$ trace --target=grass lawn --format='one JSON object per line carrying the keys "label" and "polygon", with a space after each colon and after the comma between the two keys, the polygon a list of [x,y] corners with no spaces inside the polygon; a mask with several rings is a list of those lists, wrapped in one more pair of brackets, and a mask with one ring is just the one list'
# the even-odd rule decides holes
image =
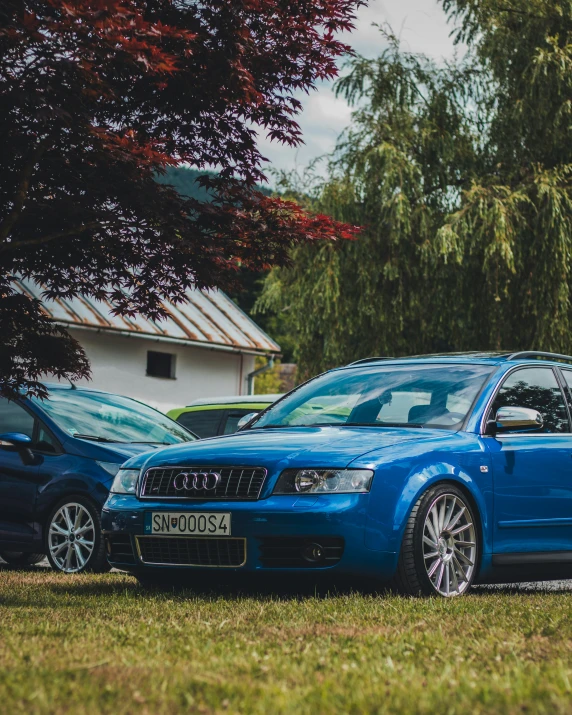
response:
{"label": "grass lawn", "polygon": [[184,591],[174,593],[146,592],[131,577],[118,573],[67,577],[42,569],[17,572],[0,569],[0,713],[174,713],[182,711],[205,713],[360,713],[381,712],[459,714],[476,713],[572,713],[572,592],[480,592],[455,600],[414,600],[364,594],[334,594],[280,597]]}

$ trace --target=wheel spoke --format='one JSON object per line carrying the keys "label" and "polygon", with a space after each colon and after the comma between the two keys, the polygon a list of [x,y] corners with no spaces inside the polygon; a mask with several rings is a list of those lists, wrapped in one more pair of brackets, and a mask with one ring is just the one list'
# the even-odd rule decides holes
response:
{"label": "wheel spoke", "polygon": [[446,496],[442,501],[441,508],[440,506],[438,518],[439,532],[442,532],[444,523],[446,507]]}
{"label": "wheel spoke", "polygon": [[453,562],[456,567],[460,573],[463,582],[467,581],[467,577],[465,572],[463,568],[458,560],[454,554],[453,557]]}
{"label": "wheel spoke", "polygon": [[436,551],[432,551],[434,552],[431,552],[424,554],[424,558],[425,560],[439,557],[439,553]]}
{"label": "wheel spoke", "polygon": [[433,565],[432,565],[428,571],[428,576],[431,578],[434,574],[441,563],[440,559],[436,559],[436,560]]}
{"label": "wheel spoke", "polygon": [[73,530],[73,523],[70,514],[70,510],[68,506],[65,506],[62,510],[63,515],[69,531]]}
{"label": "wheel spoke", "polygon": [[81,568],[85,565],[86,560],[81,553],[81,550],[78,545],[76,541],[74,544],[74,550],[78,567]]}
{"label": "wheel spoke", "polygon": [[424,543],[434,549],[436,549],[438,545],[436,540],[431,539],[425,535],[424,534],[423,539]]}
{"label": "wheel spoke", "polygon": [[474,562],[469,558],[461,551],[455,548],[455,553],[457,557],[458,558],[459,558],[468,565],[472,567],[474,566]]}
{"label": "wheel spoke", "polygon": [[77,533],[77,531],[80,527],[83,513],[83,509],[79,508],[76,508],[76,512],[74,524],[74,529]]}
{"label": "wheel spoke", "polygon": [[63,536],[68,536],[69,532],[58,525],[54,522],[53,522],[50,527],[50,533],[56,533]]}
{"label": "wheel spoke", "polygon": [[457,500],[456,497],[452,497],[452,501],[448,508],[445,518],[443,526],[443,529],[447,529],[449,525],[450,521],[456,505]]}
{"label": "wheel spoke", "polygon": [[469,541],[459,541],[455,540],[455,546],[457,547],[464,548],[468,548],[476,546],[475,542]]}
{"label": "wheel spoke", "polygon": [[72,546],[71,544],[68,544],[68,547],[64,563],[64,568],[69,570],[70,568],[71,570],[71,559],[73,551]]}
{"label": "wheel spoke", "polygon": [[467,522],[467,523],[450,532],[452,536],[454,536],[472,527],[474,525],[470,522]]}
{"label": "wheel spoke", "polygon": [[445,566],[445,593],[448,597],[449,594],[450,584],[450,563],[446,561]]}
{"label": "wheel spoke", "polygon": [[427,519],[426,524],[426,528],[429,533],[430,536],[435,544],[436,545],[438,541],[438,533],[436,532],[435,531],[430,519]]}
{"label": "wheel spoke", "polygon": [[440,531],[438,521],[438,513],[436,508],[434,507],[431,512],[431,516],[433,528],[438,540],[438,535],[439,537]]}
{"label": "wheel spoke", "polygon": [[459,521],[465,512],[467,507],[463,506],[457,513],[448,526],[448,530],[450,533],[454,533],[452,530],[453,528]]}
{"label": "wheel spoke", "polygon": [[441,584],[444,572],[445,565],[442,561],[440,564],[440,568],[438,573],[437,580],[435,584],[436,588],[439,592]]}
{"label": "wheel spoke", "polygon": [[51,553],[54,557],[58,555],[63,549],[67,547],[68,543],[64,541],[58,545],[52,546],[50,547],[50,551]]}
{"label": "wheel spoke", "polygon": [[93,524],[90,519],[90,521],[82,527],[76,530],[75,533],[76,536],[80,536],[88,531],[93,530]]}
{"label": "wheel spoke", "polygon": [[451,564],[452,584],[454,592],[459,592],[460,588],[457,575],[454,561],[454,558]]}
{"label": "wheel spoke", "polygon": [[94,543],[93,541],[90,541],[82,539],[77,539],[75,543],[76,543],[80,545],[89,550],[93,547]]}

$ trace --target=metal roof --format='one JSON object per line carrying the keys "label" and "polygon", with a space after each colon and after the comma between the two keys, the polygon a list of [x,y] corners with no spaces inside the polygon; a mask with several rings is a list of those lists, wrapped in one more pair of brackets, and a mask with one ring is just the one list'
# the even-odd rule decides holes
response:
{"label": "metal roof", "polygon": [[84,296],[68,299],[47,300],[44,296],[45,286],[26,279],[18,278],[13,281],[15,288],[30,297],[41,300],[44,310],[56,323],[66,327],[96,330],[102,332],[141,337],[161,341],[199,346],[228,351],[257,354],[280,353],[280,346],[263,331],[222,291],[191,289],[186,294],[187,302],[176,305],[166,300],[162,303],[167,313],[167,319],[156,321],[141,316],[125,317],[113,315],[111,303]]}

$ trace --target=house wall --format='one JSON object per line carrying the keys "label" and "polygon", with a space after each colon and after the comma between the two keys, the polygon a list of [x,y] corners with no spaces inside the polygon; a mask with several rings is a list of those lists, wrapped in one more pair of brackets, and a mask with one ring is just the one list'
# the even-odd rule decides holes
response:
{"label": "house wall", "polygon": [[[145,339],[137,336],[127,337],[70,328],[69,333],[75,337],[85,350],[91,364],[92,380],[78,383],[91,387],[132,397],[166,412],[170,409],[186,405],[197,398],[238,395],[246,392],[246,375],[254,369],[254,356],[226,352]],[[176,379],[148,377],[146,373],[148,350],[176,354]]]}

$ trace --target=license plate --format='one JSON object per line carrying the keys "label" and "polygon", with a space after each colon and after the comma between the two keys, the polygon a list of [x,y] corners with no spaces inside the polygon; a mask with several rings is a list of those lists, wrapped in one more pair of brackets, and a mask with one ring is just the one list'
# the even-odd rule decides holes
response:
{"label": "license plate", "polygon": [[180,512],[147,512],[145,518],[145,534],[172,535],[193,535],[216,536],[231,536],[231,513],[218,513],[202,512],[198,513]]}

